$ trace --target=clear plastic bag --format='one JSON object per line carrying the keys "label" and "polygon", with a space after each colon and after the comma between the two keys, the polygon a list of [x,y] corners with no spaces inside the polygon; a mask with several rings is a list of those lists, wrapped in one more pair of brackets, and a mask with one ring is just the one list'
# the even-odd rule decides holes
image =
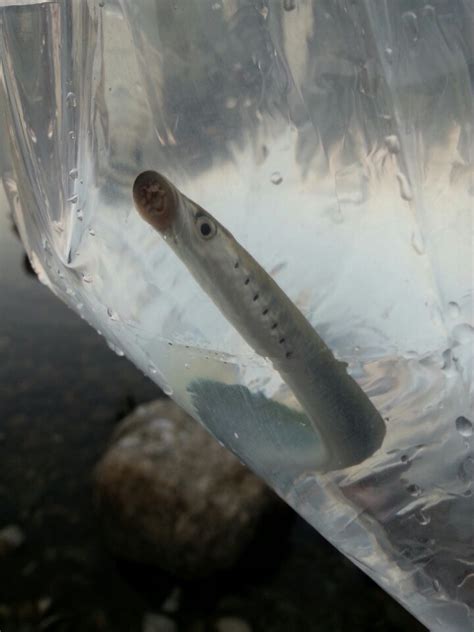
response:
{"label": "clear plastic bag", "polygon": [[[473,528],[472,365],[474,344],[472,285],[472,134],[471,49],[472,8],[468,2],[313,2],[309,0],[190,2],[91,2],[2,4],[0,45],[15,175],[3,174],[24,244],[41,280],[107,338],[111,347],[134,362],[264,479],[317,529],[432,630],[471,630],[473,621]],[[315,466],[315,437],[292,420],[299,408],[278,373],[243,340],[160,237],[139,218],[132,205],[131,190],[137,173],[149,168],[165,173],[185,194],[216,216],[282,287],[369,396],[387,423],[383,446],[360,464],[321,475]]]}

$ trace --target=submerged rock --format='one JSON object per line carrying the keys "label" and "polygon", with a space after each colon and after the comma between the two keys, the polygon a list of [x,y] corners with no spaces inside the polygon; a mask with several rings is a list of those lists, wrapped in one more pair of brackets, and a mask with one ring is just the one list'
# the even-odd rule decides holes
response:
{"label": "submerged rock", "polygon": [[118,556],[138,562],[155,565],[184,578],[203,577],[233,564],[250,540],[264,511],[276,498],[270,489],[171,400],[160,400],[141,407],[124,419],[114,434],[110,447],[97,466],[95,474],[97,506],[108,544]]}

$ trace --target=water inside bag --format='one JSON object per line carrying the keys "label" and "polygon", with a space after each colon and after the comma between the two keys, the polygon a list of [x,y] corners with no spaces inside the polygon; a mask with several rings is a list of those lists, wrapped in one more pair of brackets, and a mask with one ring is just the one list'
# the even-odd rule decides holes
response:
{"label": "water inside bag", "polygon": [[[9,131],[14,151],[14,170],[3,172],[3,183],[31,260],[41,280],[105,336],[114,352],[126,355],[264,479],[317,529],[432,630],[471,631],[474,617],[474,542],[472,369],[474,352],[472,246],[472,9],[466,2],[313,2],[307,1],[123,2],[48,3],[11,7],[1,3],[1,52]],[[374,403],[387,425],[382,447],[359,465],[322,475],[314,465],[319,444],[280,375],[241,338],[159,236],[136,215],[130,192],[137,173],[149,167],[163,172],[189,197],[211,212],[265,268],[309,320]]]}

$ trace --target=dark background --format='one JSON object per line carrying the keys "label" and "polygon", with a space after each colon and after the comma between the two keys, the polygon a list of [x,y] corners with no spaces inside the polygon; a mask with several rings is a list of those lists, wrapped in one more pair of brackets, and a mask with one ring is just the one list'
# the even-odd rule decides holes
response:
{"label": "dark background", "polygon": [[122,563],[109,556],[93,508],[91,474],[118,420],[137,405],[162,396],[158,388],[125,359],[115,355],[96,332],[58,300],[27,271],[24,253],[4,209],[0,211],[0,528],[15,524],[24,532],[24,543],[14,550],[0,553],[0,632],[93,630],[142,632],[145,612],[157,612],[170,592],[178,586],[181,594],[179,610],[172,615],[180,631],[201,632],[213,631],[218,616],[232,616],[244,620],[254,632],[324,632],[362,630],[409,631],[425,630],[422,626],[288,508],[266,517],[254,541],[234,569],[200,582],[184,583],[155,569]]}

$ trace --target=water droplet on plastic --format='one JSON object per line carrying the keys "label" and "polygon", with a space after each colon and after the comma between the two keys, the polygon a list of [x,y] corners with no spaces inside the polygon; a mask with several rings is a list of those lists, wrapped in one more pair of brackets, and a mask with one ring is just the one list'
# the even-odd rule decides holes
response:
{"label": "water droplet on plastic", "polygon": [[90,236],[94,237],[96,234],[94,229],[90,228],[89,228],[88,232]]}
{"label": "water droplet on plastic", "polygon": [[260,164],[264,162],[268,156],[269,155],[269,151],[267,146],[263,144],[263,145],[259,146],[256,151],[256,158],[257,164]]}
{"label": "water droplet on plastic", "polygon": [[451,349],[446,349],[442,354],[442,363],[443,361],[441,368],[443,371],[447,371],[449,372],[452,367],[453,364],[452,353]]}
{"label": "water droplet on plastic", "polygon": [[400,145],[398,137],[396,135],[392,134],[385,137],[384,141],[388,149],[391,153],[395,154],[399,153],[400,149]]}
{"label": "water droplet on plastic", "polygon": [[423,255],[425,251],[423,239],[419,231],[417,230],[412,233],[411,242],[411,244],[416,253],[420,255]]}
{"label": "water droplet on plastic", "polygon": [[105,6],[105,0],[99,0],[98,5],[101,9],[102,8]]}
{"label": "water droplet on plastic", "polygon": [[77,219],[80,221],[82,221],[84,216],[82,209],[77,209],[76,212]]}
{"label": "water droplet on plastic", "polygon": [[234,109],[236,106],[238,102],[237,98],[233,97],[230,97],[226,99],[225,106],[228,109]]}
{"label": "water droplet on plastic", "polygon": [[387,61],[391,64],[393,61],[393,49],[389,47],[388,46],[385,50],[385,54]]}
{"label": "water droplet on plastic", "polygon": [[456,302],[452,301],[448,303],[447,308],[447,315],[453,320],[455,320],[459,318],[460,314],[460,308],[459,306]]}
{"label": "water droplet on plastic", "polygon": [[426,4],[423,8],[422,12],[423,16],[432,17],[434,17],[436,13],[436,12],[435,8],[431,5],[430,4]]}
{"label": "water droplet on plastic", "polygon": [[185,369],[189,369],[191,365],[189,363],[185,363],[184,365]]}
{"label": "water droplet on plastic", "polygon": [[54,130],[54,122],[52,119],[49,123],[47,133],[48,140],[53,138]]}
{"label": "water droplet on plastic", "polygon": [[109,318],[113,321],[118,321],[119,319],[119,315],[110,308],[107,308],[107,314]]}
{"label": "water droplet on plastic", "polygon": [[75,108],[77,104],[76,96],[74,92],[69,92],[66,96],[66,102],[68,106],[68,107]]}
{"label": "water droplet on plastic", "polygon": [[472,456],[468,456],[461,464],[458,471],[458,476],[462,481],[467,482],[472,481],[474,477],[474,459]]}
{"label": "water droplet on plastic", "polygon": [[473,425],[470,420],[463,416],[459,416],[455,421],[456,429],[460,435],[464,437],[468,437],[472,436],[473,430]]}
{"label": "water droplet on plastic", "polygon": [[164,377],[155,364],[150,360],[148,364],[148,371],[153,375],[158,375],[158,381],[164,393],[169,396],[172,395],[173,391],[166,381]]}
{"label": "water droplet on plastic", "polygon": [[107,343],[110,349],[116,353],[119,357],[123,357],[125,355],[123,350],[114,343],[110,341],[107,341]]}
{"label": "water droplet on plastic", "polygon": [[234,432],[234,437],[237,439],[239,439],[239,434],[236,432]]}
{"label": "water droplet on plastic", "polygon": [[396,177],[399,183],[400,194],[402,198],[406,201],[411,201],[413,197],[411,187],[407,178],[402,172],[398,172]]}
{"label": "water droplet on plastic", "polygon": [[279,171],[274,171],[276,172],[273,172],[270,179],[271,179],[271,183],[275,185],[279,185],[283,181],[283,177],[281,175]]}
{"label": "water droplet on plastic", "polygon": [[406,487],[407,492],[411,495],[415,497],[417,497],[421,495],[422,491],[420,487],[415,484],[411,484]]}
{"label": "water droplet on plastic", "polygon": [[404,21],[405,27],[411,38],[414,43],[418,40],[418,24],[417,17],[415,13],[411,11],[406,11],[402,16],[402,20]]}
{"label": "water droplet on plastic", "polygon": [[62,222],[63,221],[59,221],[53,220],[52,224],[55,231],[59,234],[63,233],[64,231],[64,226]]}
{"label": "water droplet on plastic", "polygon": [[424,511],[420,511],[414,515],[416,519],[420,525],[424,526],[428,525],[431,521],[431,517],[423,512]]}
{"label": "water droplet on plastic", "polygon": [[434,579],[433,582],[433,587],[436,592],[439,592],[440,588],[440,582],[436,579]]}
{"label": "water droplet on plastic", "polygon": [[51,288],[51,284],[47,275],[39,262],[39,260],[34,250],[29,257],[30,262],[32,267],[40,282],[46,286]]}
{"label": "water droplet on plastic", "polygon": [[71,130],[71,131],[68,132],[68,137],[71,142],[74,142],[76,140],[76,136],[75,132]]}
{"label": "water droplet on plastic", "polygon": [[29,127],[28,130],[29,135],[33,143],[36,144],[37,142],[37,137],[35,131],[34,132],[33,128]]}
{"label": "water droplet on plastic", "polygon": [[408,456],[405,454],[403,454],[400,458],[400,459],[402,463],[406,463],[408,460]]}
{"label": "water droplet on plastic", "polygon": [[71,288],[67,288],[66,290],[66,294],[72,297],[76,296],[75,295],[75,293]]}
{"label": "water droplet on plastic", "polygon": [[81,273],[81,275],[83,282],[88,283],[92,283],[93,281],[93,276],[87,273]]}
{"label": "water droplet on plastic", "polygon": [[289,12],[295,9],[296,7],[296,0],[283,0],[283,6],[284,10]]}
{"label": "water droplet on plastic", "polygon": [[78,199],[78,195],[76,194],[73,195],[66,199],[66,201],[72,204],[73,204],[77,203]]}
{"label": "water droplet on plastic", "polygon": [[78,169],[76,168],[74,168],[69,171],[69,176],[73,179],[77,179],[78,175]]}

